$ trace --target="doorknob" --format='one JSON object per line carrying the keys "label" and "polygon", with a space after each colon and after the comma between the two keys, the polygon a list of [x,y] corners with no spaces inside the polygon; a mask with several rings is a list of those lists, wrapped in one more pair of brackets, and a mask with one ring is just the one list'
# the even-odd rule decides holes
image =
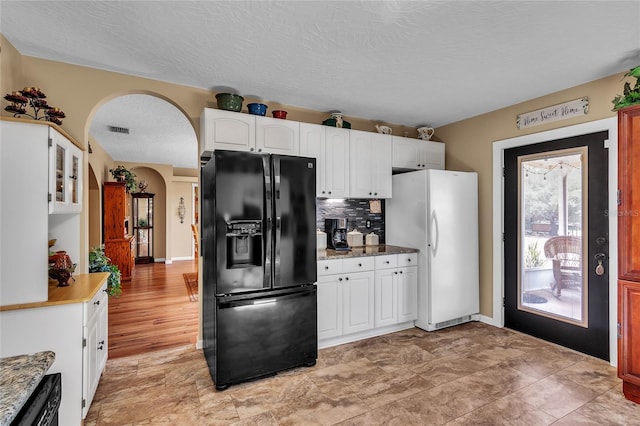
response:
{"label": "doorknob", "polygon": [[595,253],[594,257],[598,263],[598,264],[595,269],[595,274],[600,276],[605,274],[605,269],[603,265],[603,261],[606,259],[607,255],[604,253]]}

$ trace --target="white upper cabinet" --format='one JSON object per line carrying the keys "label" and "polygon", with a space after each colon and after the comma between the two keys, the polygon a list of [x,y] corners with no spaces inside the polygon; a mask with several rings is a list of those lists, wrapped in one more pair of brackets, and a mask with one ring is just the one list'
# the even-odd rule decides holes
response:
{"label": "white upper cabinet", "polygon": [[299,122],[291,121],[217,109],[206,108],[201,117],[201,132],[203,143],[201,151],[228,150],[254,152],[262,152],[289,155],[299,155]]}
{"label": "white upper cabinet", "polygon": [[217,109],[205,108],[201,117],[201,136],[203,141],[203,145],[201,151],[213,151],[217,149],[240,151],[251,151],[255,150],[255,134],[256,116],[252,115]]}
{"label": "white upper cabinet", "polygon": [[69,140],[53,128],[49,128],[49,213],[55,214],[60,213],[80,213],[82,209],[82,184],[83,180],[82,165],[82,151]]}
{"label": "white upper cabinet", "polygon": [[331,198],[346,198],[350,196],[349,179],[349,159],[350,131],[346,129],[327,127],[325,131],[326,135],[325,168],[326,172],[325,181],[325,185],[327,194],[322,195]]}
{"label": "white upper cabinet", "polygon": [[444,159],[445,150],[444,143],[393,136],[393,169],[415,170],[426,169],[444,169],[445,166]]}
{"label": "white upper cabinet", "polygon": [[349,166],[350,174],[350,198],[391,198],[392,176],[392,136],[383,134],[352,130],[350,136]]}
{"label": "white upper cabinet", "polygon": [[308,123],[300,123],[300,155],[316,158],[317,179],[316,184],[316,196],[320,198],[347,198],[349,194],[349,130]]}
{"label": "white upper cabinet", "polygon": [[299,150],[300,126],[299,122],[260,116],[256,116],[256,151],[288,155],[299,155]]}

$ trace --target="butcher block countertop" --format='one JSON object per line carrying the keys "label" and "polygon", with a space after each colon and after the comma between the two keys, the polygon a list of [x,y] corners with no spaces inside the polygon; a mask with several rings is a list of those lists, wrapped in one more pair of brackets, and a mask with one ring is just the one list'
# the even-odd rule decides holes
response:
{"label": "butcher block countertop", "polygon": [[34,308],[57,305],[77,303],[88,301],[93,297],[102,286],[109,276],[109,272],[99,272],[95,273],[74,275],[75,281],[69,279],[70,285],[66,287],[58,287],[56,280],[49,280],[48,297],[47,301],[0,306],[0,311],[5,311]]}
{"label": "butcher block countertop", "polygon": [[55,354],[51,351],[44,351],[29,355],[22,355],[9,357],[0,359],[0,425],[9,425],[29,398],[53,363],[55,359]]}
{"label": "butcher block countertop", "polygon": [[372,245],[370,246],[358,246],[352,247],[350,251],[338,251],[330,249],[322,250],[318,250],[317,259],[320,260],[327,260],[344,258],[349,257],[375,256],[382,255],[388,255],[408,253],[415,253],[419,251],[418,249],[387,245]]}

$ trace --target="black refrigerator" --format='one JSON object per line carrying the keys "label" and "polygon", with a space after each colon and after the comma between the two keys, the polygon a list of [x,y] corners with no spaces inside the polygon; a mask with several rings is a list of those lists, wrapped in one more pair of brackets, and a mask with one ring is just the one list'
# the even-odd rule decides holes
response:
{"label": "black refrigerator", "polygon": [[303,365],[312,366],[317,360],[316,223],[315,191],[316,165],[313,158],[217,150],[204,153],[201,158],[201,233],[203,289],[203,327],[204,351],[211,376],[218,390],[222,390],[233,384],[271,375],[283,370]]}

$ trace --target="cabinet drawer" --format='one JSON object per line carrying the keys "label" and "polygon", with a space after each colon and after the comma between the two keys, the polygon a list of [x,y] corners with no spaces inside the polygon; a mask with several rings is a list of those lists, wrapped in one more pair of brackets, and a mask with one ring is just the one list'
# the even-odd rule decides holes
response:
{"label": "cabinet drawer", "polygon": [[398,257],[398,267],[418,266],[417,253],[407,253],[405,254],[401,254],[397,255]]}
{"label": "cabinet drawer", "polygon": [[370,271],[374,270],[374,257],[357,257],[355,258],[343,259],[343,272],[348,273],[366,271]]}
{"label": "cabinet drawer", "polygon": [[337,260],[319,260],[317,263],[317,275],[322,276],[343,273],[343,262],[342,258]]}
{"label": "cabinet drawer", "polygon": [[106,306],[108,295],[106,291],[107,283],[105,283],[96,293],[91,300],[85,303],[83,309],[83,321],[85,325],[93,318],[100,309]]}
{"label": "cabinet drawer", "polygon": [[375,256],[375,269],[382,269],[393,268],[398,266],[398,255],[387,255],[383,256]]}

